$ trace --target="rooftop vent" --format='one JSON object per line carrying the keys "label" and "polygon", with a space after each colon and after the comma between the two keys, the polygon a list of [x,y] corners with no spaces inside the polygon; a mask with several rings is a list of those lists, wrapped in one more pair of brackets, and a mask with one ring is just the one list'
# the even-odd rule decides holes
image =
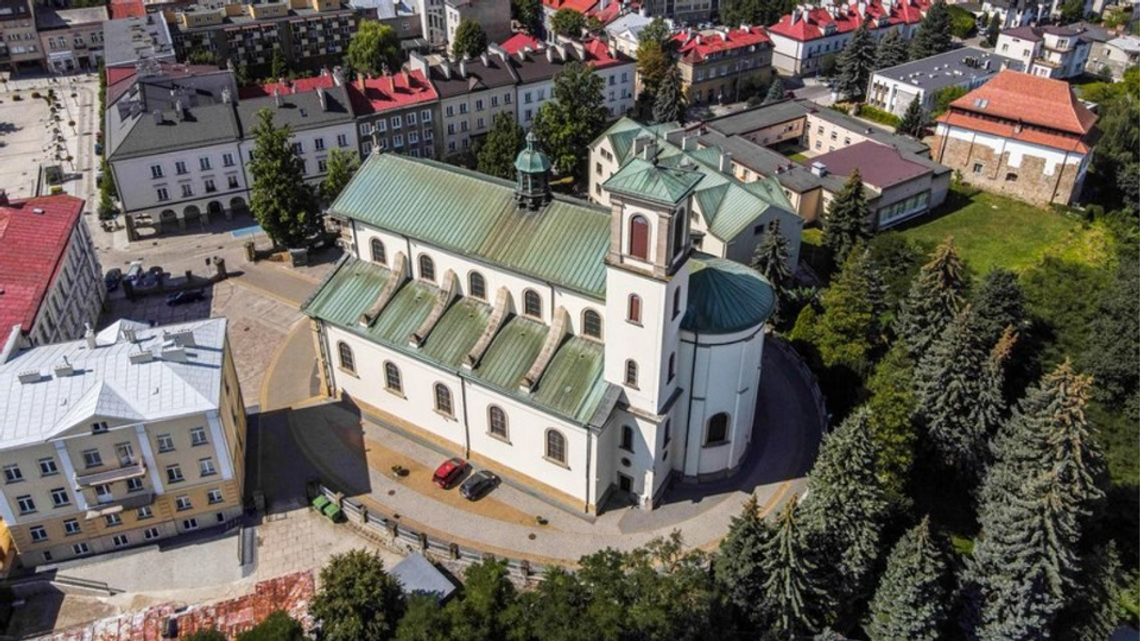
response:
{"label": "rooftop vent", "polygon": [[186,329],[175,332],[166,333],[164,337],[167,340],[172,342],[175,347],[191,347],[196,346],[193,330]]}
{"label": "rooftop vent", "polygon": [[185,362],[187,359],[187,354],[184,348],[180,347],[164,347],[161,352],[161,356],[163,360],[175,362]]}
{"label": "rooftop vent", "polygon": [[131,327],[125,327],[122,331],[122,336],[127,342],[134,343],[138,341],[137,330]]}
{"label": "rooftop vent", "polygon": [[41,208],[33,208],[33,213],[39,215],[43,215],[45,212],[45,210]]}
{"label": "rooftop vent", "polygon": [[811,163],[811,172],[818,177],[823,177],[829,173],[825,164],[819,161]]}
{"label": "rooftop vent", "polygon": [[65,356],[62,363],[54,367],[54,373],[57,378],[70,376],[74,373],[74,369]]}
{"label": "rooftop vent", "polygon": [[131,364],[141,364],[148,363],[154,360],[154,354],[149,350],[145,350],[137,352],[129,354],[129,360]]}
{"label": "rooftop vent", "polygon": [[20,383],[24,384],[39,383],[42,379],[42,374],[37,370],[21,372],[18,375],[18,379]]}

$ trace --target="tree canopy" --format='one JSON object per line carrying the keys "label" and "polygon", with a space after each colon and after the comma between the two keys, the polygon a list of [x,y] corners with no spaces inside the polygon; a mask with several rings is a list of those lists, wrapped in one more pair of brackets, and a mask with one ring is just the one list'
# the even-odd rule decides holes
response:
{"label": "tree canopy", "polygon": [[870,211],[866,198],[860,172],[857,167],[845,182],[843,187],[831,202],[823,219],[823,243],[830,251],[835,264],[842,264],[858,242],[871,238],[871,226]]}
{"label": "tree canopy", "polygon": [[896,132],[916,138],[921,138],[926,122],[926,117],[922,105],[917,96],[909,104],[900,123],[897,128]]}
{"label": "tree canopy", "polygon": [[395,73],[403,62],[398,35],[393,28],[378,21],[368,20],[361,22],[356,32],[351,38],[345,56],[345,62],[351,71],[376,76],[388,71]]}
{"label": "tree canopy", "polygon": [[461,19],[452,42],[452,54],[458,58],[477,58],[486,52],[489,42],[488,37],[481,25],[477,22],[466,18]]}
{"label": "tree canopy", "polygon": [[858,101],[864,97],[870,77],[876,67],[877,61],[877,46],[864,21],[856,30],[838,57],[836,82],[838,90],[846,99]]}
{"label": "tree canopy", "polygon": [[516,20],[531,34],[536,34],[540,32],[542,25],[543,14],[542,5],[540,0],[511,0],[511,5],[512,17]]}
{"label": "tree canopy", "polygon": [[326,161],[326,176],[320,187],[322,200],[331,204],[347,185],[359,167],[359,161],[355,152],[338,149],[332,149],[329,154]]}
{"label": "tree canopy", "polygon": [[539,110],[533,126],[534,131],[560,174],[580,178],[583,174],[590,144],[602,130],[609,114],[603,104],[604,82],[589,66],[575,61],[566,64],[554,79],[553,100],[544,103]]}
{"label": "tree canopy", "polygon": [[945,0],[935,0],[927,11],[919,27],[910,44],[910,59],[916,60],[942,53],[950,49],[952,42],[952,18],[950,10]]}
{"label": "tree canopy", "polygon": [[252,130],[254,139],[253,158],[247,165],[252,178],[251,209],[259,224],[275,244],[293,248],[302,246],[310,236],[319,230],[320,216],[314,191],[304,180],[305,172],[304,160],[293,150],[291,139],[292,132],[288,126],[276,127],[273,123],[273,110],[263,109],[257,113],[258,121]]}
{"label": "tree canopy", "polygon": [[653,120],[659,123],[679,122],[683,124],[685,120],[686,101],[682,85],[682,79],[679,69],[675,66],[671,66],[659,85],[653,108]]}
{"label": "tree canopy", "polygon": [[578,11],[567,7],[563,7],[555,12],[551,18],[551,29],[554,34],[574,38],[578,38],[587,25],[586,17]]}
{"label": "tree canopy", "polygon": [[395,638],[396,627],[406,608],[406,601],[400,583],[385,571],[384,564],[378,553],[359,549],[333,556],[320,572],[320,587],[310,607],[311,616],[322,623],[323,637],[329,641],[386,641]]}
{"label": "tree canopy", "polygon": [[477,153],[477,170],[483,173],[501,178],[513,180],[515,176],[514,162],[525,144],[525,133],[510,112],[502,112],[495,116],[491,129],[484,139]]}
{"label": "tree canopy", "polygon": [[909,44],[902,36],[898,30],[890,30],[879,42],[877,52],[878,61],[875,70],[889,68],[903,64],[909,60]]}

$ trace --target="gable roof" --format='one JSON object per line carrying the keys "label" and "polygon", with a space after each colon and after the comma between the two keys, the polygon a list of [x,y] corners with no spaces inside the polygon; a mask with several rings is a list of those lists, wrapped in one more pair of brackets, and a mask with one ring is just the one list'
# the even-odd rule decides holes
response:
{"label": "gable roof", "polygon": [[109,159],[119,160],[179,149],[203,147],[238,140],[242,133],[232,104],[216,103],[185,108],[181,117],[172,109],[160,112],[163,120],[159,123],[153,113],[140,113],[134,117],[134,121],[118,146],[113,150]]}
{"label": "gable roof", "polygon": [[863,141],[811,158],[811,164],[822,163],[829,172],[849,177],[855,169],[859,169],[862,181],[880,190],[908,181],[928,173],[928,168],[904,158],[896,148],[870,141]]}
{"label": "gable roof", "polygon": [[340,123],[352,123],[354,118],[349,97],[344,86],[335,87],[320,90],[325,96],[323,105],[317,90],[280,96],[281,105],[277,107],[276,100],[273,96],[243,100],[237,103],[235,110],[243,136],[247,136],[258,121],[257,113],[264,109],[269,109],[273,114],[273,124],[278,127],[287,125],[295,132]]}
{"label": "gable roof", "polygon": [[810,6],[798,7],[788,14],[783,15],[778,22],[768,28],[768,33],[800,41],[808,41],[853,31],[865,23],[869,30],[919,23],[932,2],[928,0],[897,0],[885,6],[883,0],[871,0],[865,3],[834,5],[814,7]]}
{"label": "gable roof", "polygon": [[673,38],[679,45],[677,50],[681,54],[682,60],[691,64],[701,62],[713,55],[720,52],[766,44],[770,45],[770,40],[765,29],[759,26],[752,26],[744,28],[723,30],[708,30],[697,33],[686,31],[676,34]]}
{"label": "gable roof", "polygon": [[1067,82],[1006,70],[999,73],[985,84],[951,103],[951,109],[991,118],[999,118],[1054,129],[1082,136],[1090,132],[1098,117],[1077,100]]}
{"label": "gable roof", "polygon": [[498,54],[486,54],[486,64],[483,64],[483,57],[457,62],[444,62],[430,66],[430,79],[441,99],[445,99],[472,92],[513,85],[517,82],[517,78],[510,64],[506,63]]}

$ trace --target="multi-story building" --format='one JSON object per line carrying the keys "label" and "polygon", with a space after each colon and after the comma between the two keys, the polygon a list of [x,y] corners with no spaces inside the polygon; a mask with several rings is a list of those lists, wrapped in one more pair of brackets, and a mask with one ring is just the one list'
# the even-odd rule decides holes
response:
{"label": "multi-story building", "polygon": [[877,41],[891,31],[897,31],[905,39],[909,40],[917,30],[924,14],[931,4],[928,0],[871,0],[859,3],[810,5],[796,7],[767,30],[774,48],[773,64],[778,70],[788,74],[796,75],[816,73],[825,59],[837,57],[860,25],[865,24]]}
{"label": "multi-story building", "polygon": [[229,2],[191,5],[167,12],[175,46],[181,59],[204,53],[212,55],[217,62],[266,70],[272,64],[276,51],[280,51],[286,63],[296,68],[314,69],[327,65],[339,64],[357,25],[358,17],[353,9],[339,0],[280,0],[243,3]]}
{"label": "multi-story building", "polygon": [[995,53],[1023,62],[1027,73],[1046,78],[1066,79],[1081,75],[1085,70],[1092,46],[1091,40],[1084,35],[1086,29],[1054,26],[1037,27],[1026,26],[1005,30],[999,36],[995,48]]}
{"label": "multi-story building", "polygon": [[109,20],[103,25],[104,63],[106,68],[133,67],[143,61],[167,62],[173,63],[177,60],[169,27],[161,14],[149,13],[141,16]]}
{"label": "multi-story building", "polygon": [[431,47],[442,48],[448,43],[448,36],[444,0],[417,0],[417,7],[421,23],[421,30],[423,37]]}
{"label": "multi-story building", "polygon": [[866,95],[868,104],[901,117],[915,98],[928,114],[934,107],[934,99],[938,92],[950,87],[961,87],[968,90],[976,88],[1004,69],[1024,70],[1024,65],[1020,61],[998,55],[986,50],[970,47],[963,47],[932,56],[873,72],[870,79]]}
{"label": "multi-story building", "polygon": [[982,86],[952,103],[948,112],[938,118],[934,154],[937,160],[961,172],[970,184],[1036,204],[1068,204],[1078,196],[1090,162],[1096,116],[1077,100],[1067,82],[1006,70]]}
{"label": "multi-story building", "polygon": [[1094,40],[1086,68],[1087,72],[1104,76],[1111,78],[1115,81],[1121,81],[1126,70],[1140,63],[1140,38],[1130,35],[1121,35],[1102,42]]}
{"label": "multi-story building", "polygon": [[542,43],[527,34],[517,34],[499,45],[492,45],[490,52],[507,56],[518,79],[516,98],[518,121],[525,129],[531,126],[542,104],[554,99],[554,78],[567,63],[577,62],[589,65],[603,81],[602,98],[610,118],[621,117],[633,108],[636,98],[636,62],[595,38],[579,41],[561,38],[555,43]]}
{"label": "multi-story building", "polygon": [[334,213],[352,220],[352,248],[304,307],[317,335],[324,386],[329,395],[348,398],[386,429],[401,430],[498,473],[505,480],[555,503],[588,512],[603,511],[609,498],[653,507],[674,479],[701,482],[736,472],[765,427],[755,422],[766,322],[775,305],[773,288],[748,266],[694,251],[691,221],[695,189],[706,177],[701,171],[660,161],[648,144],[603,183],[612,204],[607,208],[551,193],[548,182],[551,163],[531,137],[514,164],[520,176],[516,185],[440,163],[393,154],[372,154],[336,202]]}
{"label": "multi-story building", "polygon": [[707,104],[735,100],[740,90],[750,84],[766,83],[772,74],[772,44],[764,28],[752,26],[735,29],[724,27],[701,31],[685,30],[673,37],[679,57],[678,64],[684,90],[691,104]]}
{"label": "multi-story building", "polygon": [[[640,32],[652,22],[653,18],[649,17],[644,9],[642,11],[627,13],[607,24],[605,28],[605,35],[607,42],[611,44],[621,53],[635,59],[640,42]],[[669,21],[670,27],[673,22]]]}
{"label": "multi-story building", "polygon": [[984,0],[981,8],[983,13],[990,16],[997,15],[999,19],[999,23],[1003,29],[1028,26],[1036,22],[1039,10],[1039,4],[1030,0]]}
{"label": "multi-story building", "polygon": [[443,137],[440,126],[439,95],[421,71],[403,71],[379,77],[360,76],[347,87],[354,106],[361,156],[365,157],[374,150],[406,154],[413,157],[442,158]]}
{"label": "multi-story building", "polygon": [[349,0],[349,5],[360,15],[362,20],[375,20],[393,29],[400,40],[404,41],[419,38],[423,35],[423,28],[417,4],[408,0]]}
{"label": "multi-story building", "polygon": [[518,79],[505,53],[486,53],[477,58],[455,62],[444,60],[433,65],[423,56],[412,53],[408,64],[411,71],[418,71],[430,80],[439,95],[444,158],[450,154],[468,152],[472,145],[472,140],[489,132],[495,116],[501,112],[516,115],[515,89]]}
{"label": "multi-story building", "polygon": [[40,8],[36,15],[37,26],[40,36],[42,50],[45,54],[48,68],[55,73],[68,73],[78,70],[96,69],[104,56],[104,26],[109,16],[105,6],[87,8],[59,10],[47,7]]}
{"label": "multi-story building", "polygon": [[478,23],[487,35],[489,42],[497,42],[507,38],[511,35],[511,4],[509,0],[443,0],[446,38],[449,43],[453,41],[457,30],[461,21],[466,20]]}
{"label": "multi-story building", "polygon": [[0,254],[0,272],[3,276],[3,294],[0,298],[0,351],[18,350],[24,347],[74,339],[82,336],[85,326],[97,322],[106,292],[103,277],[89,230],[83,218],[85,201],[68,195],[43,196],[11,202],[0,190],[0,245],[5,248]]}
{"label": "multi-story building", "polygon": [[28,65],[43,66],[45,57],[41,48],[37,30],[32,0],[0,0],[0,65],[14,71]]}
{"label": "multi-story building", "polygon": [[29,567],[131,547],[230,522],[242,514],[246,425],[243,401],[227,340],[225,318],[152,328],[146,323],[118,321],[97,334],[89,328],[84,339],[4,352],[0,372],[0,467],[5,475],[0,492],[0,514],[10,530],[23,566]]}

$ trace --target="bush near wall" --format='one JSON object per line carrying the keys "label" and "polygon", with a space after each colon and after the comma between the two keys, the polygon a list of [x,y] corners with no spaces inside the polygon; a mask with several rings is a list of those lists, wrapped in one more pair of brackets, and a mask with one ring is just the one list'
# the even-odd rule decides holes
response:
{"label": "bush near wall", "polygon": [[896,128],[901,123],[901,119],[893,114],[884,110],[868,105],[863,105],[859,110],[857,114],[859,117]]}

